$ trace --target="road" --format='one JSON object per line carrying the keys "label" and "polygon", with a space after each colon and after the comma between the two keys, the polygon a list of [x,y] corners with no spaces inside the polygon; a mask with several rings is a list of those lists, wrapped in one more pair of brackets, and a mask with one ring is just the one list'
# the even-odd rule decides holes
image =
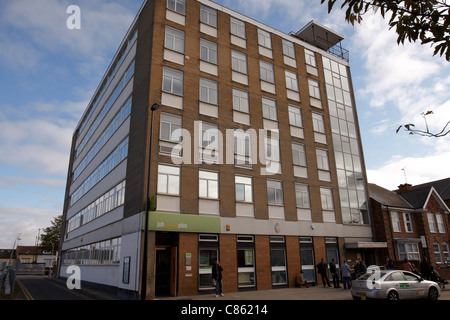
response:
{"label": "road", "polygon": [[80,293],[74,290],[70,290],[62,284],[45,278],[44,276],[35,276],[31,275],[29,276],[19,275],[16,279],[16,283],[19,287],[23,293],[26,300],[89,300],[89,298],[80,294]]}

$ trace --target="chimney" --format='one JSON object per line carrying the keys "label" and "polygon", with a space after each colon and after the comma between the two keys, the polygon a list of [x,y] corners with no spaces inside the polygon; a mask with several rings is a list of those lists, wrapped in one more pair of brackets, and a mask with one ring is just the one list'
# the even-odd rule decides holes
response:
{"label": "chimney", "polygon": [[399,193],[404,193],[412,190],[412,185],[407,183],[403,184],[402,184],[398,186]]}

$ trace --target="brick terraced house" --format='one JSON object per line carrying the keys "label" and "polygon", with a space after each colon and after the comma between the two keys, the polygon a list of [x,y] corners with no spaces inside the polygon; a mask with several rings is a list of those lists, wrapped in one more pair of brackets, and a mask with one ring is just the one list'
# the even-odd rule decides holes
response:
{"label": "brick terraced house", "polygon": [[302,270],[309,281],[319,282],[314,267],[323,257],[325,261],[364,258],[368,264],[380,264],[378,251],[387,247],[385,242],[373,242],[366,174],[347,51],[340,46],[343,36],[313,20],[299,31],[286,34],[209,0],[149,0],[144,3],[74,132],[65,199],[59,276],[68,277],[67,269],[71,264],[80,266],[82,281],[114,290],[120,295],[135,298],[193,295],[211,290],[211,266],[219,259],[224,267],[224,292],[295,286],[295,276]]}

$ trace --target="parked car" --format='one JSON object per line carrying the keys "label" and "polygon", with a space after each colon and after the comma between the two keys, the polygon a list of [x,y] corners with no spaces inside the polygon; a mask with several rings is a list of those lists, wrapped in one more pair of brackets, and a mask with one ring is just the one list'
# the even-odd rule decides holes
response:
{"label": "parked car", "polygon": [[371,270],[357,279],[352,281],[352,286],[351,293],[354,299],[386,299],[390,300],[409,299],[427,298],[433,300],[437,300],[440,295],[440,286],[435,282],[426,280],[415,274],[407,271],[399,270],[381,270]]}

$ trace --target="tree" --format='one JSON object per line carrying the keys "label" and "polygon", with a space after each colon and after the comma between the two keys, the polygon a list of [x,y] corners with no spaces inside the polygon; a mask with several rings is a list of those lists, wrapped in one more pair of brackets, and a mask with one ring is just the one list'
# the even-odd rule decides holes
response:
{"label": "tree", "polygon": [[40,247],[47,251],[55,251],[58,249],[60,242],[60,232],[62,224],[62,215],[59,216],[54,218],[54,221],[51,221],[51,226],[43,229],[43,233],[41,234],[40,239],[41,242]]}
{"label": "tree", "polygon": [[417,135],[429,137],[442,137],[450,133],[450,121],[446,124],[440,132],[438,132],[434,133],[430,131],[426,117],[431,114],[433,114],[433,111],[428,111],[426,112],[420,113],[424,120],[426,129],[424,130],[420,129],[416,129],[414,124],[410,123],[411,124],[400,125],[396,131],[398,133],[402,127],[405,131],[409,132],[410,135],[416,134]]}
{"label": "tree", "polygon": [[[447,0],[436,1],[428,0],[343,0],[341,9],[346,8],[346,21],[354,25],[355,21],[359,23],[363,20],[363,15],[369,11],[379,11],[384,19],[389,12],[391,15],[389,22],[390,28],[395,28],[398,36],[397,41],[398,44],[403,44],[406,38],[410,42],[415,42],[420,39],[421,44],[431,44],[434,48],[434,55],[439,54],[441,56],[445,55],[446,60],[450,62],[450,4],[447,4]],[[328,0],[328,11],[330,13],[334,6],[337,0]],[[322,5],[327,0],[321,0]]]}

